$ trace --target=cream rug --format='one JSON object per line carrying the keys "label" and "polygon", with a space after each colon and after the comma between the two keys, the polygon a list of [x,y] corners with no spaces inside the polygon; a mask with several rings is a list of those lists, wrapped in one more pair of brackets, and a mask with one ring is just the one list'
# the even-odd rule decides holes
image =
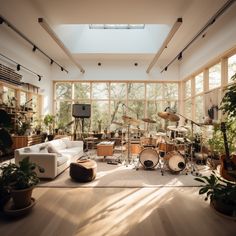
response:
{"label": "cream rug", "polygon": [[[114,165],[105,163],[100,158],[96,159],[97,165],[97,172],[96,179],[91,182],[85,183],[79,183],[72,180],[69,175],[69,168],[67,169],[53,180],[41,180],[38,186],[41,187],[67,187],[71,188],[82,187],[95,187],[99,188],[106,187],[130,187],[130,188],[170,186],[184,186],[188,187],[199,186],[201,184],[193,179],[197,176],[189,172],[188,175],[180,173],[181,174],[173,174],[167,170],[164,172],[164,176],[161,175],[160,167],[153,170],[146,170],[140,165],[139,171],[135,169],[135,165],[133,164],[127,166],[123,164]],[[202,165],[198,167],[200,175],[205,175],[210,176],[211,170],[206,166]]]}

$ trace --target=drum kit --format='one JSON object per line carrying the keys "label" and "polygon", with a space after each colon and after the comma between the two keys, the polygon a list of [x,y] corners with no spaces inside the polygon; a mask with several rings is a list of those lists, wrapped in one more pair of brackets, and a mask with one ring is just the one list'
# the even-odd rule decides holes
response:
{"label": "drum kit", "polygon": [[[187,174],[190,170],[192,174],[195,171],[196,167],[193,162],[192,155],[192,142],[187,138],[187,134],[191,127],[183,126],[169,126],[166,128],[166,132],[158,132],[154,135],[149,137],[139,137],[139,141],[135,140],[135,142],[131,140],[130,133],[133,129],[129,126],[138,126],[142,121],[147,123],[147,132],[148,134],[149,124],[153,124],[157,122],[148,118],[144,118],[140,120],[135,119],[129,116],[122,116],[123,123],[115,121],[113,123],[123,127],[125,126],[127,130],[126,142],[127,144],[127,155],[125,160],[126,166],[131,163],[132,159],[132,155],[137,155],[138,161],[135,166],[135,169],[138,170],[141,164],[143,168],[147,170],[154,169],[159,167],[163,176],[165,170],[167,170],[174,174],[182,173]],[[178,122],[181,118],[176,114],[164,111],[166,112],[158,112],[159,117],[168,121],[174,122]]]}

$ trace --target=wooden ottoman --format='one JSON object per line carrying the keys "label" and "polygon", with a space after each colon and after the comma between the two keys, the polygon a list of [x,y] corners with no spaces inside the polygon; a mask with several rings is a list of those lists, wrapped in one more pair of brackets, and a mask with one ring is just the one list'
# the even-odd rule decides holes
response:
{"label": "wooden ottoman", "polygon": [[70,177],[74,180],[80,182],[89,182],[95,179],[96,176],[97,164],[95,161],[91,160],[87,159],[89,160],[79,160],[76,162],[72,162],[70,165]]}

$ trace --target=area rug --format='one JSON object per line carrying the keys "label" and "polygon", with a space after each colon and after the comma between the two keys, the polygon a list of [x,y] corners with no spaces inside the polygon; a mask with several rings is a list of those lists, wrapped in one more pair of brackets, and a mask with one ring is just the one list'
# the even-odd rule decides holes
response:
{"label": "area rug", "polygon": [[[159,167],[152,170],[147,170],[139,165],[139,169],[136,171],[136,165],[132,164],[128,165],[122,164],[112,165],[100,160],[96,160],[97,164],[97,172],[96,179],[91,182],[85,183],[79,183],[72,180],[69,175],[69,168],[67,169],[53,180],[41,180],[38,186],[41,187],[51,187],[80,188],[84,187],[101,188],[106,187],[117,188],[121,187],[130,188],[154,187],[167,186],[173,187],[174,186],[184,186],[189,187],[200,186],[200,183],[195,180],[194,179],[197,173],[193,173],[189,172],[187,175],[184,173],[173,174],[167,169],[162,177],[162,175]],[[200,175],[205,175],[210,176],[211,170],[206,166],[198,166],[199,171]]]}

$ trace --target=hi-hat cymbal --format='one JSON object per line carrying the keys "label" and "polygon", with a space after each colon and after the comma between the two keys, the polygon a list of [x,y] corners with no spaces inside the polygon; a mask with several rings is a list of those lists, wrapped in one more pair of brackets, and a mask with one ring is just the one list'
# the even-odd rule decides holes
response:
{"label": "hi-hat cymbal", "polygon": [[142,121],[149,123],[155,123],[157,122],[148,118],[143,118]]}
{"label": "hi-hat cymbal", "polygon": [[174,122],[176,122],[180,120],[179,116],[176,115],[176,114],[168,112],[158,112],[158,116],[164,119]]}
{"label": "hi-hat cymbal", "polygon": [[137,120],[131,117],[127,116],[123,115],[125,116],[122,116],[122,118],[124,122],[125,123],[131,125],[139,125],[140,122]]}
{"label": "hi-hat cymbal", "polygon": [[166,133],[161,132],[157,132],[156,135],[157,136],[166,136]]}

